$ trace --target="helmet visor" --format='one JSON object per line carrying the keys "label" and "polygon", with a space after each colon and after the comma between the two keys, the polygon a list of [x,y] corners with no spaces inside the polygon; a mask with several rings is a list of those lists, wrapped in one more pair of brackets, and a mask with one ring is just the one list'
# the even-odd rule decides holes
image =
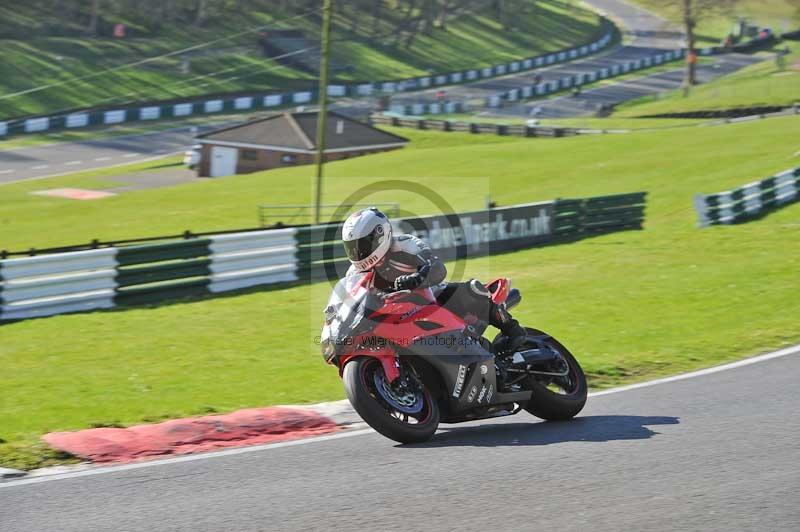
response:
{"label": "helmet visor", "polygon": [[383,241],[385,237],[384,231],[379,230],[379,225],[369,234],[356,240],[346,240],[343,242],[348,259],[353,262],[361,261],[365,259],[375,252]]}

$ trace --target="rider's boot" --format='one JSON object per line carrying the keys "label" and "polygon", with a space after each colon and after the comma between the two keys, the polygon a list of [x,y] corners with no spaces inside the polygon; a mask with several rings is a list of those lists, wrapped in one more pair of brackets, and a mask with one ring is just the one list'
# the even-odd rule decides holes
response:
{"label": "rider's boot", "polygon": [[493,303],[493,307],[490,314],[490,325],[497,327],[507,339],[503,346],[503,350],[507,352],[514,352],[525,343],[527,333],[525,329],[520,325],[518,321],[511,316],[504,304],[497,305]]}

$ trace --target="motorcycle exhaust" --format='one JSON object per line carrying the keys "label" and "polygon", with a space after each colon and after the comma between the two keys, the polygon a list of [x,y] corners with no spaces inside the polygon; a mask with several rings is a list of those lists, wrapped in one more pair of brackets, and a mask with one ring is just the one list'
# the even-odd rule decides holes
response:
{"label": "motorcycle exhaust", "polygon": [[565,376],[569,373],[569,369],[566,365],[562,357],[555,351],[551,349],[544,349],[536,348],[514,353],[512,360],[512,365],[520,369],[524,369],[532,373],[557,376]]}

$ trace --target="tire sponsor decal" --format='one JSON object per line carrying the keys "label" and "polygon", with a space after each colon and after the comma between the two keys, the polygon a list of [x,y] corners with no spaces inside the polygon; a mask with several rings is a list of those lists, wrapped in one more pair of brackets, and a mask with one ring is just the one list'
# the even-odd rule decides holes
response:
{"label": "tire sponsor decal", "polygon": [[456,381],[452,396],[457,399],[461,394],[465,379],[466,373],[466,365],[459,365],[458,375]]}

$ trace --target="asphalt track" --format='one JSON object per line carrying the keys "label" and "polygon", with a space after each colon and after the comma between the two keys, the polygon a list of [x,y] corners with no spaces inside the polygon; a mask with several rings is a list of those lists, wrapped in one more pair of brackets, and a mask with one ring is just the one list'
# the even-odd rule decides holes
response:
{"label": "asphalt track", "polygon": [[[50,176],[108,167],[113,165],[134,163],[185,151],[192,146],[194,136],[190,127],[181,127],[170,130],[76,142],[64,142],[16,149],[0,150],[0,185],[20,181],[43,178]],[[210,128],[209,126],[197,128],[201,132]]]}
{"label": "asphalt track", "polygon": [[55,479],[44,477],[0,484],[0,531],[171,531],[332,530],[538,530],[543,529],[609,531],[715,530],[796,531],[800,526],[800,418],[796,414],[800,407],[800,348],[752,364],[740,363],[730,369],[592,396],[580,417],[567,423],[545,423],[525,414],[483,422],[445,426],[428,445],[400,446],[370,431],[357,431],[349,436],[307,440],[299,445],[280,444],[243,452],[205,456]]}

